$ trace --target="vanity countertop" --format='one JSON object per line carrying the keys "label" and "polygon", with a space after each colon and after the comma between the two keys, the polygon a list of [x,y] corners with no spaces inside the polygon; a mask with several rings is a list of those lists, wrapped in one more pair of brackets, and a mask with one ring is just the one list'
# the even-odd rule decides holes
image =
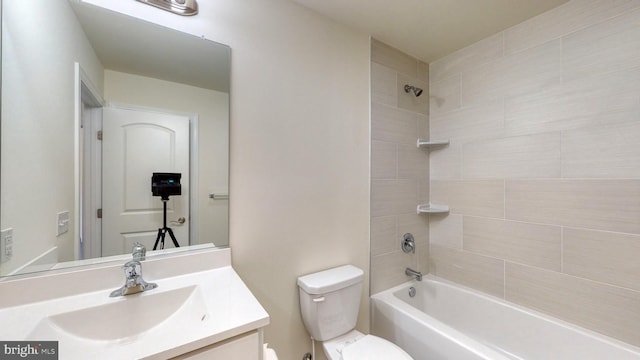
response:
{"label": "vanity countertop", "polygon": [[[163,359],[173,357],[269,325],[269,316],[230,265],[229,249],[212,249],[213,253],[184,254],[142,264],[145,280],[159,284],[156,289],[122,297],[109,297],[110,292],[123,284],[115,282],[110,275],[105,278],[95,277],[116,272],[123,283],[124,276],[119,266],[85,270],[82,276],[74,271],[25,279],[0,282],[0,292],[5,299],[0,311],[0,323],[12,325],[0,328],[0,339],[4,341],[58,341],[60,359]],[[33,286],[41,286],[40,293],[48,290],[56,296],[27,297],[21,303],[19,293],[6,297],[7,291],[19,291],[39,293]],[[102,283],[102,288],[74,293],[71,281],[78,282],[78,288],[83,288],[82,281]],[[170,272],[167,267],[181,268],[171,276],[159,277],[159,273]],[[203,259],[210,268],[202,270]]]}

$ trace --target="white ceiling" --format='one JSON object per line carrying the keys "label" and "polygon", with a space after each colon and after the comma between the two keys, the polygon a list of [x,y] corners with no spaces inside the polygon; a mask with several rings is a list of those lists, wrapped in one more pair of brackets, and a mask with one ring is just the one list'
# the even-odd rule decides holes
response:
{"label": "white ceiling", "polygon": [[482,39],[499,32],[564,3],[569,0],[293,0],[293,1],[342,23],[371,35],[375,38],[418,58],[426,62],[431,62]]}
{"label": "white ceiling", "polygon": [[230,82],[230,50],[227,46],[168,28],[94,6],[77,2],[70,3],[94,50],[105,69],[170,81],[223,92],[229,92]]}

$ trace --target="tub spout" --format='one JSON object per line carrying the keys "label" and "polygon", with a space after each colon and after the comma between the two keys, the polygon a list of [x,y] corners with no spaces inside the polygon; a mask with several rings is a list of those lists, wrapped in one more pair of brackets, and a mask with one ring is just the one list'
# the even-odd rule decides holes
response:
{"label": "tub spout", "polygon": [[422,281],[422,273],[414,270],[410,268],[406,268],[405,273],[408,276],[414,277],[417,281]]}

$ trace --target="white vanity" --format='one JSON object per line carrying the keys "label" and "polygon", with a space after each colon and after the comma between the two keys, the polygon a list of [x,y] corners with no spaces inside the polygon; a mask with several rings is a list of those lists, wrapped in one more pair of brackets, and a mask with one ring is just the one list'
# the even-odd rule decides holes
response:
{"label": "white vanity", "polygon": [[142,261],[144,279],[159,285],[155,289],[127,296],[109,297],[110,292],[122,286],[125,277],[122,268],[123,262],[114,262],[82,268],[46,272],[25,277],[11,277],[0,279],[0,323],[12,325],[0,327],[0,339],[4,341],[58,341],[60,359],[220,359],[251,360],[262,359],[263,329],[269,322],[269,316],[230,265],[230,249],[219,249],[211,248],[158,256]]}

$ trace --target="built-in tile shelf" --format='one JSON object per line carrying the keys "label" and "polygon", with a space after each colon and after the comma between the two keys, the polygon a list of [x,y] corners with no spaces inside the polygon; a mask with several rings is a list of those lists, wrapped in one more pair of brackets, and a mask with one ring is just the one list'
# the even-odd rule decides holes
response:
{"label": "built-in tile shelf", "polygon": [[431,149],[431,148],[447,146],[449,144],[449,140],[434,140],[418,139],[417,142],[417,147],[420,148],[426,148]]}
{"label": "built-in tile shelf", "polygon": [[[449,212],[449,207],[445,205],[438,205],[429,203],[427,204],[421,204],[417,206],[417,214],[443,214]],[[417,139],[417,147],[430,149],[442,147],[449,145],[449,140],[435,140]]]}
{"label": "built-in tile shelf", "polygon": [[427,204],[422,204],[417,206],[417,213],[420,214],[441,214],[448,213],[449,211],[449,207],[445,205],[438,205],[429,203]]}

